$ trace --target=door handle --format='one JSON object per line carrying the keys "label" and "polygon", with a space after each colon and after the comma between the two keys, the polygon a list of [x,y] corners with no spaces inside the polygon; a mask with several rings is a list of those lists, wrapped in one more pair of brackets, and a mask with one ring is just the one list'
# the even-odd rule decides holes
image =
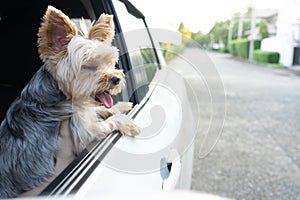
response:
{"label": "door handle", "polygon": [[181,170],[181,161],[179,156],[176,150],[172,150],[171,154],[169,157],[165,157],[161,158],[160,163],[160,173],[162,180],[162,190],[170,190],[175,188],[179,179]]}

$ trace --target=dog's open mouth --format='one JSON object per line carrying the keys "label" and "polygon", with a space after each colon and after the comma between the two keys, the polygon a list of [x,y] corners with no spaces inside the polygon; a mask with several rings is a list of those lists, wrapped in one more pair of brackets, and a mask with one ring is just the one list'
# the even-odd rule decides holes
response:
{"label": "dog's open mouth", "polygon": [[104,91],[106,92],[100,92],[96,94],[96,100],[97,100],[105,106],[105,108],[111,108],[113,105],[113,100],[111,96],[108,91]]}

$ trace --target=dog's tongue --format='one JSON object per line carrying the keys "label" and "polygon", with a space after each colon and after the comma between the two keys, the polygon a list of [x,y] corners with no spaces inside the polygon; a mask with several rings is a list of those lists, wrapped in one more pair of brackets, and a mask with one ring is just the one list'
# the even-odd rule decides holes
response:
{"label": "dog's tongue", "polygon": [[113,105],[113,100],[111,96],[107,93],[103,92],[104,93],[100,93],[96,94],[96,98],[102,103],[103,103],[103,105],[107,108],[111,108]]}

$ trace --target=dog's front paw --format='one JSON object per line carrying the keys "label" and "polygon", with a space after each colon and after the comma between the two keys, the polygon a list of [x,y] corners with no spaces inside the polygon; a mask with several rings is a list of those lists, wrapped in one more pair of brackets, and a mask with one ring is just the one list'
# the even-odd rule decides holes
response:
{"label": "dog's front paw", "polygon": [[118,114],[111,117],[110,120],[114,121],[114,122],[116,125],[116,129],[120,131],[123,135],[132,136],[136,136],[140,134],[140,129],[133,121],[133,120],[126,115],[124,114]]}
{"label": "dog's front paw", "polygon": [[129,131],[127,131],[122,134],[129,136],[136,136],[140,135],[141,131],[139,127],[133,123],[132,123],[128,130]]}
{"label": "dog's front paw", "polygon": [[139,127],[135,124],[134,123],[131,118],[127,117],[129,116],[123,115],[128,119],[124,120],[128,122],[122,124],[122,126],[120,126],[120,130],[123,135],[132,136],[136,136],[140,134],[140,132],[141,132]]}
{"label": "dog's front paw", "polygon": [[119,110],[120,113],[126,113],[132,109],[133,103],[131,102],[118,102],[114,107],[118,110]]}

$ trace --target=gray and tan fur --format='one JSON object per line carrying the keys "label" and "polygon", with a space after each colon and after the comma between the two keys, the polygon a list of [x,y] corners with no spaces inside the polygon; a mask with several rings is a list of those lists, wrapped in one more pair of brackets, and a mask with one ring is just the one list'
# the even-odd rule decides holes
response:
{"label": "gray and tan fur", "polygon": [[[123,71],[114,68],[118,58],[118,49],[110,45],[114,36],[113,15],[102,14],[85,35],[79,35],[75,25],[64,13],[49,5],[38,33],[38,48],[40,56],[44,64],[23,90],[19,98],[12,103],[0,128],[0,198],[6,198],[17,197],[22,193],[36,188],[52,180],[57,171],[58,160],[62,160],[65,156],[72,160],[73,156],[65,153],[72,152],[75,156],[85,148],[87,144],[96,139],[102,139],[115,130],[120,130],[123,134],[133,136],[140,133],[139,129],[130,118],[123,114],[131,109],[131,103],[122,101],[112,106],[112,100],[109,94],[118,94],[125,84]],[[65,136],[70,138],[71,142],[68,142]]]}

